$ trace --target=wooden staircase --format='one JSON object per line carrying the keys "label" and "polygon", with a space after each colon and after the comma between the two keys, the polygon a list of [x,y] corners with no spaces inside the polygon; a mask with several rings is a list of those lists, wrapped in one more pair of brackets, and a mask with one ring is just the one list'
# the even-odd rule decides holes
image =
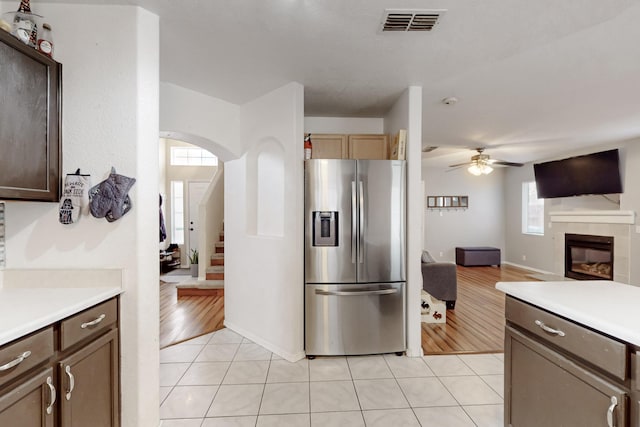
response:
{"label": "wooden staircase", "polygon": [[210,265],[206,271],[206,280],[224,280],[224,231],[219,236],[219,241],[215,245],[215,254],[211,255]]}
{"label": "wooden staircase", "polygon": [[178,297],[185,296],[224,296],[224,231],[219,234],[219,240],[215,245],[215,253],[211,256],[210,263],[206,270],[205,281],[198,281],[197,283],[185,284],[184,286],[178,285],[177,287]]}

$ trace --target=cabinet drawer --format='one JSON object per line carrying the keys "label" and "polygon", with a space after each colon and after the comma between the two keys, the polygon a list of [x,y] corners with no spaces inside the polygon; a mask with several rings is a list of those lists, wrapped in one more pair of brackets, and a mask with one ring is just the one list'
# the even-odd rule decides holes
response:
{"label": "cabinet drawer", "polygon": [[88,309],[61,322],[61,339],[60,346],[63,351],[75,344],[87,338],[95,336],[106,330],[112,325],[117,322],[117,301],[115,298],[103,303]]}
{"label": "cabinet drawer", "polygon": [[507,321],[525,330],[582,359],[622,380],[626,379],[627,369],[627,348],[626,344],[607,337],[580,325],[538,308],[507,296],[505,313]]}
{"label": "cabinet drawer", "polygon": [[0,385],[2,385],[34,367],[48,360],[54,353],[54,334],[51,326],[36,333],[6,345],[0,348]]}

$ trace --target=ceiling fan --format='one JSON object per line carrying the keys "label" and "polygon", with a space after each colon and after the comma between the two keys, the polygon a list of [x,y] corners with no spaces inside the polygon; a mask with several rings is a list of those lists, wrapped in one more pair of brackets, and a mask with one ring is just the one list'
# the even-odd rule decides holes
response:
{"label": "ceiling fan", "polygon": [[472,156],[470,161],[460,164],[450,165],[451,171],[464,166],[468,166],[467,170],[472,174],[478,176],[491,173],[493,170],[493,166],[511,166],[520,167],[524,165],[521,163],[510,162],[502,160],[493,159],[487,154],[483,154],[485,149],[481,147],[474,149],[479,153]]}

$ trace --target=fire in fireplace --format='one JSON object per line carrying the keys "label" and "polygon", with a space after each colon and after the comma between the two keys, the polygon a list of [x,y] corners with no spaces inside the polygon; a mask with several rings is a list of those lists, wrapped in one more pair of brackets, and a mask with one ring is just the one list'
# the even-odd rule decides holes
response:
{"label": "fire in fireplace", "polygon": [[614,267],[613,260],[613,242],[614,238],[611,236],[599,236],[575,234],[565,234],[565,277],[573,278],[579,280],[613,280]]}

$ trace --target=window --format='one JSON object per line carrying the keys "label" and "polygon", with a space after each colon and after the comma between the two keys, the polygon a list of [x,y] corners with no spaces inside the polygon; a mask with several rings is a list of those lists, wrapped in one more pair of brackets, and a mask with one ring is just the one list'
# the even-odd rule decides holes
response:
{"label": "window", "polygon": [[182,147],[174,146],[170,148],[171,160],[170,164],[173,166],[217,166],[218,162],[217,157],[208,151],[198,147]]}
{"label": "window", "polygon": [[171,181],[171,228],[172,232],[171,237],[171,243],[184,244],[184,185],[182,181]]}
{"label": "window", "polygon": [[532,180],[531,182],[524,182],[522,189],[522,232],[525,234],[529,234],[544,235],[544,199],[538,199],[536,185]]}

